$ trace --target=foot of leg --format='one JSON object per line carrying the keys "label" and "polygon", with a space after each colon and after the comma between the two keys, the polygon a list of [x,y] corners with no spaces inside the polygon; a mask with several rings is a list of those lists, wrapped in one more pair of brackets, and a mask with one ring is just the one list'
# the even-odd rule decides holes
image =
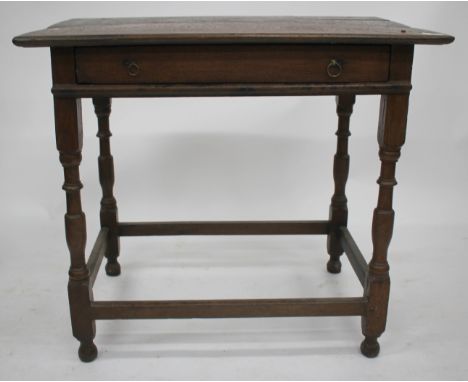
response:
{"label": "foot of leg", "polygon": [[360,347],[362,354],[369,358],[374,358],[378,355],[380,350],[380,346],[376,338],[370,337],[366,337],[363,342],[362,342]]}
{"label": "foot of leg", "polygon": [[79,357],[82,362],[91,362],[96,359],[98,353],[97,348],[93,341],[89,341],[91,342],[81,342],[80,345],[78,352]]}
{"label": "foot of leg", "polygon": [[333,274],[337,274],[341,272],[341,263],[339,257],[338,259],[330,258],[330,259],[327,263],[327,268],[328,272]]}
{"label": "foot of leg", "polygon": [[115,261],[109,262],[108,261],[105,267],[106,273],[109,276],[116,276],[120,275],[121,271],[121,269],[120,265],[116,259]]}

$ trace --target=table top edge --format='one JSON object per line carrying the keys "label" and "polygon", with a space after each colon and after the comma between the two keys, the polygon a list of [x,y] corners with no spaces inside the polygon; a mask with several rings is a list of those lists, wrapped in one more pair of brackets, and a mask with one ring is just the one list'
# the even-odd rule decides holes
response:
{"label": "table top edge", "polygon": [[392,21],[374,17],[319,17],[277,16],[242,17],[213,17],[181,17],[135,18],[81,19],[72,19],[53,24],[47,28],[19,35],[13,38],[13,44],[23,47],[59,47],[164,44],[265,44],[294,44],[298,43],[311,44],[421,44],[450,44],[455,38],[449,35],[410,27]]}

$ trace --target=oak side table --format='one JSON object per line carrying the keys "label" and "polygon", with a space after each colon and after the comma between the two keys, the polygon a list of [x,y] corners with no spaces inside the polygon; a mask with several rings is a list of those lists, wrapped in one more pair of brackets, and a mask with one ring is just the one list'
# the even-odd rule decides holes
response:
{"label": "oak side table", "polygon": [[[21,35],[12,39],[15,45],[27,47],[51,47],[56,142],[64,172],[67,209],[65,216],[66,239],[71,257],[68,289],[73,335],[81,342],[78,353],[81,361],[88,362],[96,359],[95,320],[122,319],[316,316],[361,316],[364,339],[360,349],[366,357],[376,357],[379,351],[377,339],[385,330],[390,283],[387,253],[392,234],[394,215],[392,201],[396,165],[405,136],[414,44],[448,44],[454,40],[453,36],[417,29],[379,18],[293,17],[194,17],[177,18],[73,19],[53,25],[46,29]],[[119,222],[116,201],[113,195],[114,172],[110,144],[109,118],[112,97],[303,96],[336,95],[338,116],[337,145],[333,169],[335,188],[327,221]],[[348,298],[258,299],[166,301],[94,301],[92,290],[103,256],[107,257],[106,274],[117,277],[121,270],[118,261],[120,236],[147,236],[149,235],[327,235],[328,272],[339,273],[341,269],[340,256],[346,254],[363,288],[363,296]],[[372,227],[373,253],[368,265],[347,228],[347,202],[345,190],[349,166],[348,144],[349,122],[356,94],[381,94],[381,103],[377,137],[381,166],[377,206],[374,211]],[[86,224],[80,198],[81,183],[79,173],[82,145],[81,98],[92,98],[98,120],[98,137],[100,142],[99,175],[102,191],[100,215],[101,229],[87,260],[85,254]]]}

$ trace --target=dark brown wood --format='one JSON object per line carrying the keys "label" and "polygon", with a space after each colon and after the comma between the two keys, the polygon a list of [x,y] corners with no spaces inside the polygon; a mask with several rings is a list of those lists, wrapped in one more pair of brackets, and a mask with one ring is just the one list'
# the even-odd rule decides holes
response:
{"label": "dark brown wood", "polygon": [[64,176],[65,180],[63,188],[66,193],[67,207],[65,218],[66,240],[70,252],[71,264],[69,272],[69,279],[68,290],[73,334],[80,342],[79,355],[81,360],[87,362],[94,360],[97,355],[97,349],[93,341],[95,334],[95,324],[90,314],[90,303],[93,298],[88,269],[85,262],[86,226],[85,216],[81,207],[80,190],[82,186],[79,175],[79,165],[81,161],[82,136],[80,99],[65,99],[55,98],[55,117],[57,136],[57,147],[60,153],[60,161],[64,169]]}
{"label": "dark brown wood", "polygon": [[92,303],[92,313],[94,319],[148,319],[161,318],[165,319],[172,318],[225,318],[260,317],[324,316],[361,316],[365,310],[365,298],[345,298],[264,299],[240,300],[199,300],[177,301],[97,301]]}
{"label": "dark brown wood", "polygon": [[348,258],[362,286],[364,287],[366,283],[368,274],[368,266],[366,261],[362,253],[353,238],[347,227],[343,226],[339,228],[340,237],[339,237],[341,246]]}
{"label": "dark brown wood", "polygon": [[175,84],[200,83],[204,84],[213,83],[321,83],[386,82],[389,75],[390,46],[386,45],[363,46],[337,45],[306,45],[290,44],[288,45],[178,45],[110,47],[104,50],[99,47],[76,48],[77,82],[83,84],[156,84],[160,83]]}
{"label": "dark brown wood", "polygon": [[151,222],[119,223],[119,236],[161,236],[184,235],[321,235],[329,233],[329,221],[239,221],[235,222],[221,221],[216,222]]}
{"label": "dark brown wood", "polygon": [[87,267],[89,271],[89,283],[91,288],[93,287],[103,258],[107,252],[108,240],[108,235],[109,229],[105,227],[100,230],[87,262]]}
{"label": "dark brown wood", "polygon": [[[192,18],[82,19],[65,21],[43,30],[15,37],[13,42],[20,46],[51,46],[53,88],[57,147],[64,170],[67,207],[65,218],[66,237],[71,259],[68,290],[73,334],[80,341],[79,356],[82,361],[92,361],[98,355],[94,343],[96,319],[265,317],[362,315],[362,330],[365,337],[360,349],[365,356],[374,357],[380,352],[377,339],[385,330],[390,283],[387,256],[394,220],[392,197],[395,180],[395,165],[404,141],[411,79],[414,44],[444,44],[453,41],[452,36],[412,28],[386,20],[374,18],[306,17],[196,17]],[[292,96],[337,95],[338,139],[333,171],[335,187],[330,209],[330,219],[324,221],[182,222],[118,223],[117,204],[113,193],[114,171],[110,145],[109,117],[112,97]],[[364,289],[363,297],[343,298],[165,301],[93,301],[92,288],[104,255],[108,257],[107,274],[118,274],[119,236],[178,235],[315,235],[328,235],[329,271],[340,271],[339,259],[344,250]],[[368,266],[346,226],[348,216],[345,189],[349,166],[348,146],[349,121],[356,95],[377,93],[382,96],[378,137],[381,171],[379,181],[379,196],[372,223],[373,255]],[[98,119],[98,136],[100,141],[99,174],[102,190],[101,213],[101,229],[87,263],[85,258],[86,224],[80,197],[81,182],[79,173],[83,136],[81,121],[81,99],[85,97],[92,97]]]}
{"label": "dark brown wood", "polygon": [[393,95],[391,96],[382,96],[378,131],[379,155],[381,162],[381,172],[378,180],[379,192],[377,206],[374,211],[372,227],[373,254],[369,266],[369,273],[364,294],[368,300],[367,311],[362,320],[362,331],[366,338],[361,346],[362,353],[370,358],[378,355],[379,347],[377,339],[385,329],[390,285],[389,270],[387,259],[388,249],[392,235],[394,219],[394,211],[392,207],[393,188],[397,183],[395,177],[395,171],[396,163],[400,155],[400,150],[405,140],[408,105],[408,95]]}
{"label": "dark brown wood", "polygon": [[54,85],[73,84],[76,82],[75,67],[75,56],[73,48],[51,48],[51,56],[52,78]]}
{"label": "dark brown wood", "polygon": [[100,145],[100,152],[98,160],[99,176],[102,192],[100,216],[101,227],[108,227],[108,242],[106,255],[107,261],[106,268],[106,274],[110,276],[116,276],[120,274],[121,268],[117,260],[120,250],[120,243],[118,233],[118,212],[116,200],[113,194],[114,176],[114,165],[110,147],[110,137],[112,136],[109,126],[109,117],[111,110],[111,102],[110,98],[94,98],[93,102],[98,121],[98,131],[97,135]]}
{"label": "dark brown wood", "polygon": [[[89,270],[87,266],[85,257],[86,235],[86,222],[85,215],[82,210],[80,191],[82,187],[79,171],[83,141],[83,133],[81,115],[81,100],[77,98],[70,98],[54,97],[55,126],[56,138],[56,146],[59,152],[59,158],[64,170],[64,180],[63,188],[66,193],[66,200],[67,208],[65,216],[65,231],[67,244],[70,254],[70,262],[68,291],[72,330],[74,337],[80,341],[78,355],[83,362],[93,361],[97,356],[97,349],[93,341],[95,334],[95,322],[91,315],[90,306],[93,296]],[[55,49],[51,49],[52,77],[55,83],[68,83],[74,79],[74,55],[72,49]]]}
{"label": "dark brown wood", "polygon": [[323,84],[272,84],[260,83],[238,84],[165,84],[156,85],[152,84],[101,85],[77,85],[73,84],[67,85],[54,85],[52,89],[53,94],[62,97],[129,97],[190,97],[255,96],[302,96],[325,95],[339,95],[346,94],[359,95],[382,94],[397,94],[406,93],[411,90],[411,83],[402,81],[381,83],[355,83],[349,84],[345,83]]}
{"label": "dark brown wood", "polygon": [[393,82],[394,81],[407,83],[411,83],[412,65],[413,61],[414,47],[413,45],[393,45],[391,49],[390,68],[389,81]]}
{"label": "dark brown wood", "polygon": [[340,235],[339,228],[347,225],[348,214],[347,199],[345,192],[349,169],[348,139],[351,134],[349,129],[350,119],[355,101],[355,95],[343,95],[336,98],[337,108],[337,113],[339,118],[338,125],[338,130],[336,131],[337,141],[337,149],[334,157],[333,174],[335,189],[331,200],[331,204],[329,210],[329,218],[331,223],[330,232],[327,238],[327,250],[330,256],[327,266],[327,270],[331,273],[340,273],[341,269],[340,255],[344,252],[340,242]]}
{"label": "dark brown wood", "polygon": [[313,43],[334,44],[338,43],[357,44],[444,44],[452,42],[454,38],[448,35],[414,28],[387,20],[369,17],[290,17],[172,17],[93,19],[75,19],[55,24],[45,29],[14,37],[13,42],[19,46],[90,46],[164,44],[201,44],[224,43],[234,44],[273,43]]}

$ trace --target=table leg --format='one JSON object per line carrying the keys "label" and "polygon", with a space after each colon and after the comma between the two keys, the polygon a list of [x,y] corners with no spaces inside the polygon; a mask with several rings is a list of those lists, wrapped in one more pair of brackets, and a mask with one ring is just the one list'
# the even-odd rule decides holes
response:
{"label": "table leg", "polygon": [[395,167],[400,155],[400,150],[405,140],[408,105],[408,94],[399,95],[383,95],[381,101],[378,135],[379,151],[381,166],[380,176],[377,182],[379,186],[378,202],[373,215],[372,231],[373,253],[369,266],[369,273],[364,293],[368,301],[366,314],[362,317],[362,329],[365,339],[361,345],[361,352],[368,357],[376,357],[379,352],[379,345],[376,339],[385,331],[390,286],[389,267],[387,260],[387,254],[392,235],[394,219],[394,211],[392,207],[393,188],[397,183],[395,177]]}
{"label": "table leg", "polygon": [[327,238],[327,250],[330,256],[327,266],[328,273],[340,273],[341,269],[340,257],[343,253],[343,249],[340,243],[338,230],[340,226],[346,226],[348,215],[347,200],[345,191],[349,170],[348,139],[350,135],[349,127],[350,119],[355,101],[355,95],[342,95],[336,97],[337,109],[338,118],[339,117],[337,134],[337,150],[334,158],[333,173],[335,188],[331,201],[329,212],[329,219],[331,222],[331,231]]}
{"label": "table leg", "polygon": [[97,349],[93,341],[95,334],[95,323],[91,315],[91,302],[93,298],[89,280],[89,271],[86,265],[85,253],[86,239],[86,224],[85,215],[82,210],[80,192],[82,186],[79,173],[79,166],[81,161],[82,139],[81,110],[81,100],[72,98],[59,98],[54,98],[57,149],[60,153],[60,161],[64,169],[64,180],[63,188],[66,193],[67,210],[65,216],[66,239],[70,254],[71,264],[69,271],[68,291],[73,334],[80,342],[78,355],[82,361],[87,362],[94,360],[97,355]]}
{"label": "table leg", "polygon": [[109,117],[111,110],[111,98],[93,98],[93,102],[98,121],[98,136],[100,144],[100,154],[98,159],[99,171],[99,177],[102,190],[102,194],[100,214],[101,227],[105,227],[109,229],[108,238],[108,244],[106,253],[107,263],[105,268],[108,276],[116,276],[120,274],[120,265],[117,260],[120,250],[120,242],[118,234],[118,212],[116,200],[113,194],[114,176],[114,166],[110,148],[110,137],[112,136],[109,126]]}

